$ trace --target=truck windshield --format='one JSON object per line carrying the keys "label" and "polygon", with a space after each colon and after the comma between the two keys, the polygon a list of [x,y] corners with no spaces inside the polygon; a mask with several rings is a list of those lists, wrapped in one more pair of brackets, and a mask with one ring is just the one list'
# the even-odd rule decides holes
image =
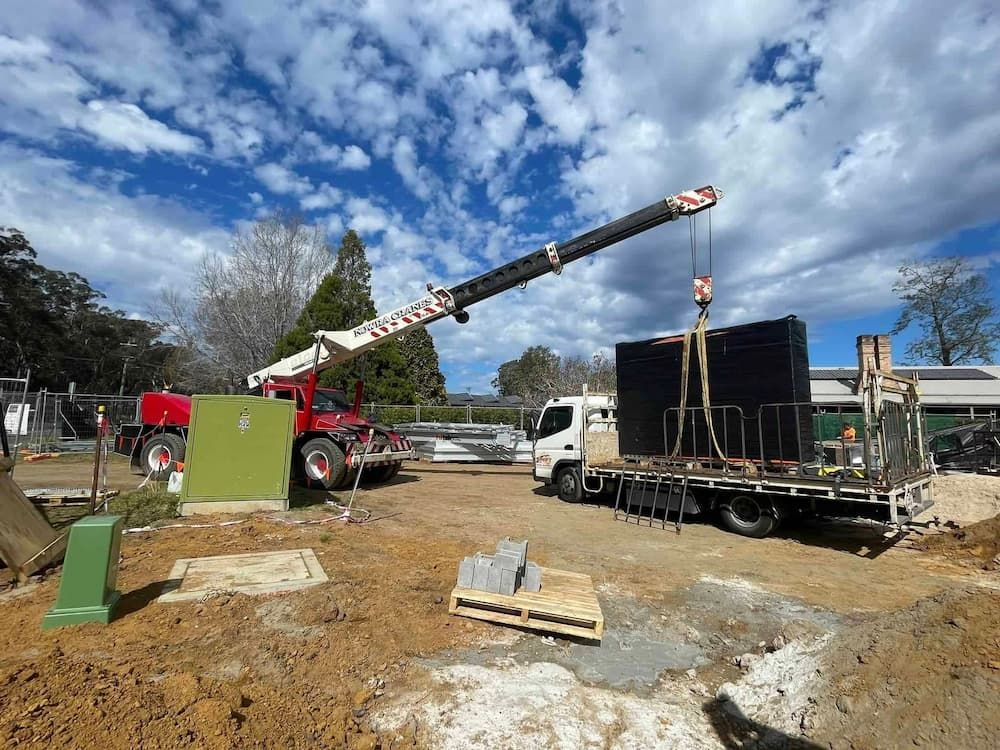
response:
{"label": "truck windshield", "polygon": [[321,390],[317,389],[314,396],[313,409],[316,411],[339,412],[347,412],[352,409],[342,392],[333,390]]}
{"label": "truck windshield", "polygon": [[572,423],[572,405],[556,406],[547,408],[540,418],[536,437],[540,439],[562,431],[570,427]]}

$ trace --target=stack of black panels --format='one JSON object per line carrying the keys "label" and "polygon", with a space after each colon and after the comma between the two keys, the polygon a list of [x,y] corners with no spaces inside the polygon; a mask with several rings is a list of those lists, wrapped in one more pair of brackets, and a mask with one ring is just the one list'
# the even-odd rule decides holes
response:
{"label": "stack of black panels", "polygon": [[[770,462],[807,462],[813,459],[813,425],[805,322],[792,317],[708,331],[706,340],[712,417],[718,442],[727,457]],[[619,447],[622,455],[664,456],[672,453],[678,433],[683,349],[683,336],[617,344],[618,410]],[[684,457],[707,459],[712,456],[707,421],[702,409],[701,383],[697,350],[692,336],[689,372],[687,408],[680,453]]]}

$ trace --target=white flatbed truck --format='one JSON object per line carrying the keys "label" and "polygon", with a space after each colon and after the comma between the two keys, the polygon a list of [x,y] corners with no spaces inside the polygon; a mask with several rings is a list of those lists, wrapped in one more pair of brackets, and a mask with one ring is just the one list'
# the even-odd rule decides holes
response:
{"label": "white flatbed truck", "polygon": [[[716,512],[727,529],[744,536],[765,537],[786,517],[803,514],[872,519],[899,527],[932,505],[930,458],[923,447],[922,420],[915,384],[891,374],[873,371],[865,384],[866,426],[863,437],[856,442],[830,441],[816,447],[820,458],[807,464],[790,461],[770,461],[762,457],[728,454],[725,461],[709,458],[712,450],[695,448],[694,456],[628,456],[619,453],[617,423],[617,395],[592,393],[549,399],[540,415],[533,436],[533,476],[538,481],[555,487],[562,501],[577,502],[588,496],[604,495],[613,499],[616,519],[675,527],[679,531],[687,514]],[[764,411],[747,419],[747,429],[759,429]],[[826,460],[827,453],[841,458],[840,464]]]}

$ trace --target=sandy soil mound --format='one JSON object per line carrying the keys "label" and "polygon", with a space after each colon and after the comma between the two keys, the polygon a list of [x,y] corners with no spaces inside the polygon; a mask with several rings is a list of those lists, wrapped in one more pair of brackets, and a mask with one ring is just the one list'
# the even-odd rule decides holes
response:
{"label": "sandy soil mound", "polygon": [[954,474],[941,476],[934,478],[934,506],[916,519],[924,521],[937,517],[943,522],[950,521],[964,525],[990,518],[1000,513],[1000,477],[972,474]]}
{"label": "sandy soil mound", "polygon": [[916,543],[919,548],[930,551],[988,570],[1000,570],[1000,515],[942,534],[923,538]]}
{"label": "sandy soil mound", "polygon": [[853,627],[839,634],[823,657],[821,669],[828,692],[816,702],[816,711],[810,718],[817,730],[809,738],[834,748],[868,749],[894,747],[953,748],[993,748],[1000,731],[1000,596],[993,590],[972,589],[943,593],[874,621]]}

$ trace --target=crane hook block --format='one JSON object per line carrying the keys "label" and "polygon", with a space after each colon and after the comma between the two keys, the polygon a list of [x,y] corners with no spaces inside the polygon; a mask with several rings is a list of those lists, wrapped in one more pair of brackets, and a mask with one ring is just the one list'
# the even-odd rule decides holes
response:
{"label": "crane hook block", "polygon": [[552,272],[557,275],[560,275],[563,269],[563,266],[557,251],[557,246],[555,242],[551,242],[545,245],[545,250],[552,268]]}
{"label": "crane hook block", "polygon": [[698,306],[704,309],[712,302],[712,276],[701,276],[693,278],[693,284],[694,300]]}

